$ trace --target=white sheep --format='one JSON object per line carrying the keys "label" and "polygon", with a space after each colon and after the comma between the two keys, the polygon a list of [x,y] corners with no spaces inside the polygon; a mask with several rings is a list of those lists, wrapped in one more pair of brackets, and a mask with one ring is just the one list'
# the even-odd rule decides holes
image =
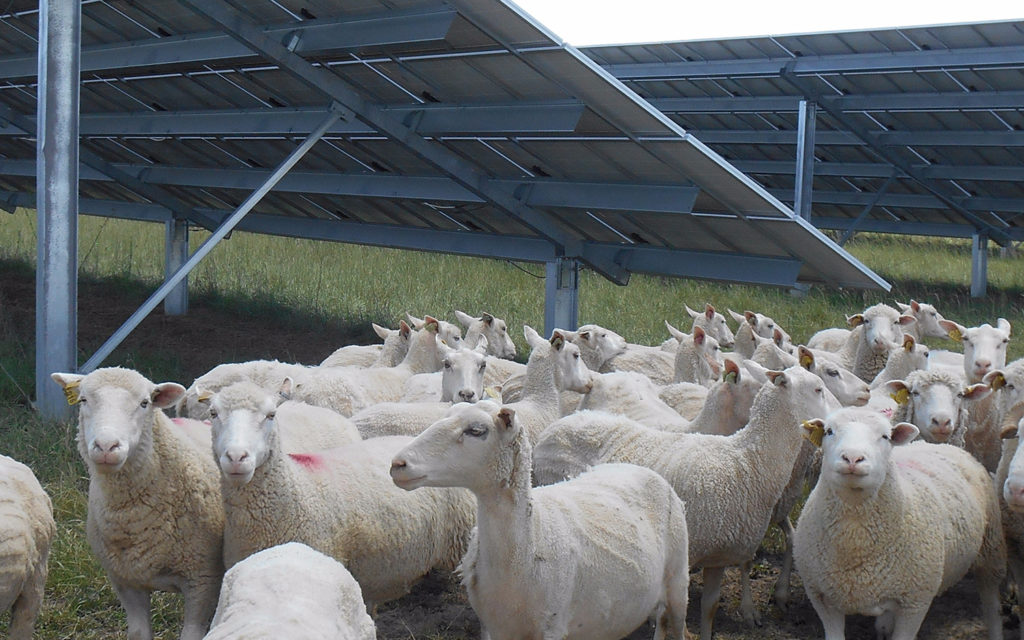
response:
{"label": "white sheep", "polygon": [[913,371],[927,369],[929,350],[928,346],[918,341],[909,333],[905,333],[901,349],[895,349],[890,352],[884,367],[870,383],[869,387],[873,390],[882,386],[891,380],[903,379]]}
{"label": "white sheep", "polygon": [[792,345],[792,339],[773,319],[765,315],[747,310],[739,314],[728,308],[729,315],[738,323],[733,349],[747,360],[751,358],[756,344],[752,339],[752,335],[757,335],[764,338],[775,340],[781,348],[786,349],[788,345]]}
{"label": "white sheep", "polygon": [[802,344],[797,346],[797,357],[801,366],[820,377],[826,386],[843,406],[861,406],[867,404],[870,398],[870,389],[866,382],[856,376],[830,356],[829,352],[813,352]]}
{"label": "white sheep", "polygon": [[932,304],[920,303],[912,299],[909,304],[897,302],[897,306],[903,314],[914,316],[916,322],[904,326],[904,333],[912,336],[918,340],[929,337],[947,337],[948,331],[939,324],[944,318]]}
{"label": "white sheep", "polygon": [[587,367],[594,371],[601,371],[607,362],[616,356],[625,352],[628,348],[628,344],[622,336],[609,329],[593,324],[581,325],[576,331],[562,331],[567,339],[577,345],[580,349],[582,358]]}
{"label": "white sheep", "polygon": [[406,315],[414,330],[419,331],[423,330],[427,325],[432,323],[437,325],[437,330],[438,338],[448,346],[456,349],[461,348],[463,339],[461,330],[458,325],[441,320],[429,315],[419,318],[407,313]]}
{"label": "white sheep", "polygon": [[604,373],[618,371],[632,371],[644,374],[656,384],[662,385],[674,383],[675,369],[675,351],[667,351],[654,346],[638,345],[631,344],[626,351],[608,360],[598,371]]}
{"label": "white sheep", "polygon": [[482,398],[487,368],[487,339],[482,337],[475,348],[468,348],[464,343],[462,348],[453,349],[441,344],[442,361],[441,370],[435,372],[414,374],[405,381],[402,395],[399,402],[444,402],[475,402]]}
{"label": "white sheep", "polygon": [[985,384],[968,385],[962,375],[941,369],[914,371],[903,380],[894,380],[887,383],[884,388],[893,398],[898,406],[891,419],[893,423],[906,422],[913,424],[918,428],[921,438],[930,443],[943,443],[965,448],[965,439],[971,426],[969,412],[970,405],[990,395],[990,388]]}
{"label": "white sheep", "polygon": [[732,349],[735,337],[724,316],[710,304],[706,304],[705,309],[703,313],[695,311],[684,304],[685,311],[694,320],[691,329],[691,333],[698,327],[702,328],[709,335],[717,340],[721,347]]}
{"label": "white sheep", "polygon": [[374,367],[388,367],[395,366],[402,361],[407,353],[411,328],[402,320],[399,329],[389,329],[371,322],[374,332],[383,340],[383,344],[367,345],[347,345],[336,350],[318,365],[322,367],[343,366],[351,366],[363,368]]}
{"label": "white sheep", "polygon": [[754,336],[753,339],[756,344],[751,360],[770,370],[780,370],[797,365],[799,361],[795,354],[788,352],[771,339],[763,338],[759,336]]}
{"label": "white sheep", "polygon": [[483,384],[486,367],[486,359],[479,345],[474,349],[446,349],[442,363],[440,400],[420,401],[385,402],[371,405],[355,413],[351,419],[363,438],[377,437],[387,435],[417,435],[447,413],[453,402],[463,402],[474,403],[483,398],[485,392]]}
{"label": "white sheep", "polygon": [[835,351],[840,364],[866,382],[870,382],[884,368],[889,352],[903,344],[903,327],[916,322],[913,316],[903,314],[891,307],[880,303],[867,308],[864,312],[848,317],[848,322],[852,328],[837,349],[826,349],[817,345],[814,337],[807,343],[807,347]]}
{"label": "white sheep", "polygon": [[516,347],[507,329],[507,323],[503,320],[485,312],[479,317],[474,317],[455,309],[454,314],[458,320],[466,329],[464,340],[468,348],[475,348],[482,340],[486,340],[487,346],[487,354],[498,358],[512,360],[516,355]]}
{"label": "white sheep", "polygon": [[114,367],[98,369],[88,374],[54,373],[50,375],[64,390],[70,402],[79,404],[78,448],[90,474],[86,535],[90,546],[109,578],[127,617],[129,639],[151,640],[150,599],[151,591],[178,591],[184,598],[184,622],[181,640],[197,640],[205,634],[215,609],[223,571],[222,546],[224,519],[217,468],[211,459],[209,439],[203,447],[175,425],[161,410],[174,405],[186,393],[183,386],[170,382],[154,384],[136,371]]}
{"label": "white sheep", "polygon": [[301,638],[305,640],[376,640],[375,624],[367,613],[359,586],[347,569],[339,562],[301,543],[290,542],[263,550],[234,565],[225,575],[217,608],[210,631],[203,640],[277,640],[288,637]]}
{"label": "white sheep", "polygon": [[[714,614],[718,604],[724,568],[748,562],[761,544],[775,506],[789,479],[801,441],[800,422],[810,415],[825,415],[840,405],[817,376],[796,365],[783,372],[767,372],[771,382],[764,385],[754,401],[748,426],[729,436],[657,431],[621,416],[600,412],[580,412],[560,419],[543,434],[534,447],[534,473],[538,484],[546,484],[576,475],[593,465],[606,462],[627,462],[648,467],[665,476],[687,506],[691,567],[703,567],[704,589],[701,599],[701,639],[710,640]],[[748,620],[755,619],[752,601],[741,602],[741,614]]]}
{"label": "white sheep", "polygon": [[49,553],[56,530],[51,500],[29,467],[9,457],[0,455],[0,612],[11,611],[7,637],[13,640],[31,640],[36,620],[43,602]]}
{"label": "white sheep", "polygon": [[709,386],[720,376],[722,364],[722,356],[718,341],[699,326],[694,327],[692,334],[685,334],[674,327],[666,321],[665,326],[678,343],[675,353],[673,382],[691,382]]}
{"label": "white sheep", "polygon": [[1003,318],[998,318],[996,328],[987,323],[977,327],[968,328],[950,320],[941,320],[940,325],[947,330],[949,338],[963,344],[963,355],[942,350],[931,350],[928,359],[928,368],[936,368],[940,367],[954,370],[961,369],[969,382],[978,383],[990,371],[1001,368],[1006,364],[1006,353],[1011,333],[1011,324]]}
{"label": "white sheep", "polygon": [[197,389],[201,387],[208,392],[215,391],[239,381],[245,380],[250,381],[270,391],[278,391],[286,378],[296,379],[312,368],[299,364],[285,363],[275,360],[254,360],[240,363],[227,363],[219,365],[194,380],[176,404],[176,416],[199,420],[205,420],[209,417],[206,405],[197,401]]}
{"label": "white sheep", "polygon": [[377,604],[404,595],[413,583],[433,568],[453,569],[465,551],[473,521],[473,500],[468,491],[440,489],[410,494],[395,488],[387,473],[393,455],[412,439],[400,437],[376,438],[339,447],[305,454],[287,454],[282,450],[279,433],[272,417],[277,400],[268,395],[259,412],[249,410],[248,394],[235,395],[229,386],[208,399],[212,419],[213,457],[221,471],[221,490],[225,510],[224,561],[229,568],[257,551],[290,541],[301,542],[342,562],[358,581],[369,611]]}
{"label": "white sheep", "polygon": [[1005,571],[1006,554],[1001,529],[999,508],[988,472],[962,448],[911,441],[917,436],[917,428],[909,423],[891,424],[885,417],[867,408],[845,408],[823,419],[807,422],[808,435],[821,445],[823,458],[820,476],[799,517],[794,544],[795,562],[806,592],[824,627],[826,640],[842,640],[846,614],[874,615],[879,636],[896,640],[913,640],[934,598],[973,569],[990,640],[1002,639],[998,587]]}
{"label": "white sheep", "polygon": [[657,429],[671,431],[686,431],[691,421],[684,418],[671,407],[660,399],[659,394],[660,389],[647,377],[637,372],[612,372],[593,376],[591,390],[583,395],[578,410],[602,411],[626,416],[642,424]]}
{"label": "white sheep", "polygon": [[334,367],[309,369],[294,378],[293,398],[307,403],[331,409],[347,417],[364,408],[376,403],[398,401],[402,395],[405,382],[414,374],[439,371],[445,346],[438,336],[439,323],[428,315],[423,329],[416,331],[410,341],[409,350],[404,360],[396,367],[379,367],[367,369],[339,368]]}
{"label": "white sheep", "polygon": [[571,640],[619,640],[652,617],[656,620],[655,639],[662,640],[670,627],[672,639],[684,640],[688,585],[686,509],[667,482],[652,471],[631,465],[601,465],[577,478],[548,487],[531,489],[531,441],[512,410],[487,401],[472,405],[455,405],[451,416],[435,424],[396,455],[390,471],[396,485],[417,492],[419,487],[466,487],[477,497],[477,529],[460,569],[471,605],[481,620],[485,636],[493,640],[544,638]]}

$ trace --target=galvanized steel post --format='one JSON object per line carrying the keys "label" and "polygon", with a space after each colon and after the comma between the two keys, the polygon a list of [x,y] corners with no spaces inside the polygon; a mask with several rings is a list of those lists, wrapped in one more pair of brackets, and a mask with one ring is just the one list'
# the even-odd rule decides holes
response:
{"label": "galvanized steel post", "polygon": [[[164,273],[165,280],[170,279],[177,270],[189,259],[189,228],[188,221],[176,218],[171,218],[166,222],[165,245],[165,266]],[[188,279],[186,275],[177,286],[171,289],[164,301],[164,311],[166,315],[173,316],[186,314],[188,310]]]}
{"label": "galvanized steel post", "polygon": [[555,328],[574,330],[578,327],[578,282],[579,262],[574,259],[560,257],[553,261],[546,262],[545,299],[545,336],[550,336]]}
{"label": "galvanized steel post", "polygon": [[62,391],[49,377],[53,371],[77,371],[77,291],[78,135],[81,20],[80,0],[40,0],[39,8],[37,147],[37,247],[35,379],[36,408],[47,419],[69,418],[71,411]]}
{"label": "galvanized steel post", "polygon": [[814,155],[816,120],[816,103],[802,99],[799,104],[797,150],[795,180],[794,211],[797,215],[809,221],[811,216]]}
{"label": "galvanized steel post", "polygon": [[975,234],[972,239],[972,260],[971,293],[971,298],[981,298],[986,296],[987,288],[988,235],[983,234]]}

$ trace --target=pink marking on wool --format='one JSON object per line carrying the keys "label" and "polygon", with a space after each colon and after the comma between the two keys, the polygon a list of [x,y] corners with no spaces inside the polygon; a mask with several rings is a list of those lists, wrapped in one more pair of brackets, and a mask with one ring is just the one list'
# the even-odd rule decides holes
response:
{"label": "pink marking on wool", "polygon": [[183,418],[171,418],[172,423],[173,423],[179,427],[184,425],[185,423],[185,419]]}
{"label": "pink marking on wool", "polygon": [[891,420],[892,417],[894,412],[892,408],[885,408],[880,411],[881,413]]}
{"label": "pink marking on wool", "polygon": [[323,460],[321,456],[313,454],[305,454],[289,453],[288,455],[298,464],[306,468],[311,470],[319,468],[323,466]]}

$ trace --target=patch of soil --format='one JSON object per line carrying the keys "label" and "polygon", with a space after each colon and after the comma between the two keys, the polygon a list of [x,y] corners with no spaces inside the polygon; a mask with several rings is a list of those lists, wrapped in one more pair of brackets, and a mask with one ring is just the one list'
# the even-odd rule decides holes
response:
{"label": "patch of soil", "polygon": [[[154,311],[110,358],[109,363],[130,366],[137,354],[163,353],[170,361],[166,366],[175,370],[163,378],[187,383],[219,363],[262,358],[316,364],[342,344],[376,342],[368,327],[348,326],[342,319],[335,323],[300,322],[301,327],[283,320],[287,312],[243,313],[193,300],[187,316],[166,316],[160,308]],[[480,625],[456,577],[439,573],[424,578],[407,596],[378,608],[376,621],[379,640],[466,640],[480,638]],[[727,570],[720,607],[715,618],[715,637],[719,640],[808,640],[822,637],[822,628],[803,591],[798,576],[794,574],[790,608],[785,614],[769,603],[781,561],[777,554],[763,554],[754,568],[752,583],[762,625],[748,628],[738,614],[739,592],[738,569]],[[107,282],[81,282],[79,290],[79,341],[85,359],[134,312],[149,293],[144,289]],[[919,640],[982,640],[987,637],[980,619],[979,603],[973,581],[967,578],[935,601],[918,636]],[[21,334],[31,336],[35,301],[33,273],[0,261],[0,308]],[[701,575],[692,574],[687,624],[691,632],[699,633]],[[873,619],[851,615],[846,622],[849,640],[874,639]],[[1004,620],[1007,636],[1018,635],[1019,620],[1005,603]],[[645,626],[630,635],[629,640],[648,639],[653,631]]]}

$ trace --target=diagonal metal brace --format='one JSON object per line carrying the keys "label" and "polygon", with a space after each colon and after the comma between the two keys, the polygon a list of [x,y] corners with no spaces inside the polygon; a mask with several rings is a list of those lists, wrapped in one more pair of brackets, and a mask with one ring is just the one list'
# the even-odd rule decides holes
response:
{"label": "diagonal metal brace", "polygon": [[332,109],[320,125],[276,168],[263,185],[250,195],[212,234],[140,307],[99,349],[80,369],[80,373],[89,373],[102,363],[105,359],[191,271],[228,234],[289,171],[340,117],[341,113]]}

